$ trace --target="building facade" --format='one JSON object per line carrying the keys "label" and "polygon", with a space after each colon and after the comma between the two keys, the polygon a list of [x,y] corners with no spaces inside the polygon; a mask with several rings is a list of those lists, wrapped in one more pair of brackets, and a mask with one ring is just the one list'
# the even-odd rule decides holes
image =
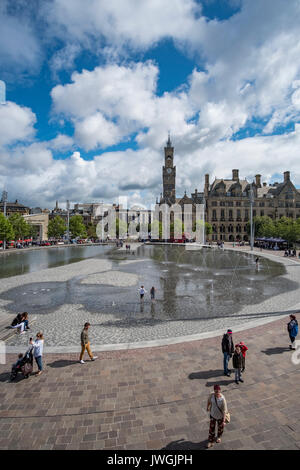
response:
{"label": "building facade", "polygon": [[248,241],[247,224],[250,220],[250,191],[253,190],[253,217],[260,216],[267,216],[276,221],[283,216],[292,218],[296,218],[300,217],[300,192],[293,184],[290,179],[290,171],[285,171],[283,177],[283,182],[269,185],[266,183],[261,184],[261,175],[255,175],[255,181],[249,183],[246,179],[242,180],[239,177],[239,170],[235,168],[232,172],[232,179],[216,179],[210,185],[208,173],[205,177],[204,195],[206,203],[205,220],[212,225],[213,231],[207,238],[210,241]]}
{"label": "building facade", "polygon": [[[16,200],[15,202],[6,202],[6,215],[9,216],[15,214],[26,215],[30,213],[30,208],[23,205]],[[3,212],[4,212],[4,201],[1,200],[0,205],[0,211]]]}
{"label": "building facade", "polygon": [[[253,195],[253,217],[260,216],[267,216],[276,221],[283,216],[295,219],[300,217],[300,190],[295,187],[291,180],[289,171],[284,172],[282,182],[269,185],[265,182],[261,183],[261,175],[257,174],[252,182],[239,178],[239,169],[232,169],[232,179],[216,179],[210,184],[209,174],[205,175],[204,192],[198,192],[196,188],[189,198],[186,193],[182,198],[176,197],[176,166],[174,166],[174,148],[169,137],[164,152],[164,163],[162,170],[163,191],[160,197],[156,202],[156,213],[163,204],[170,206],[177,204],[182,207],[182,214],[185,204],[193,209],[184,216],[191,219],[194,224],[196,218],[196,205],[204,204],[205,221],[212,225],[212,233],[206,236],[207,241],[249,241],[248,224],[250,220],[250,196]],[[174,220],[171,211],[170,222]],[[161,211],[159,219],[162,220]]]}

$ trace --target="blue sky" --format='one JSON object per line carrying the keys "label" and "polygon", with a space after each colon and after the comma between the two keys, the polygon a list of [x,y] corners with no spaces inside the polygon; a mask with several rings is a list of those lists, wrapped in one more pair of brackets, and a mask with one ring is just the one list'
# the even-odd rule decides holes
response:
{"label": "blue sky", "polygon": [[232,168],[240,168],[240,177],[252,180],[256,173],[262,174],[264,181],[272,182],[289,169],[295,186],[300,187],[299,153],[300,67],[298,60],[300,49],[300,9],[298,0],[197,0],[112,0],[108,2],[101,0],[34,0],[29,4],[23,0],[2,0],[0,7],[0,79],[6,82],[6,103],[0,106],[0,186],[8,191],[10,199],[18,199],[31,206],[52,207],[58,198],[62,206],[68,198],[74,203],[88,201],[117,201],[119,196],[128,196],[129,203],[150,206],[161,192],[163,151],[169,130],[175,149],[175,163],[177,167],[177,195],[203,188],[204,174],[209,172],[211,181],[216,177],[230,178]]}

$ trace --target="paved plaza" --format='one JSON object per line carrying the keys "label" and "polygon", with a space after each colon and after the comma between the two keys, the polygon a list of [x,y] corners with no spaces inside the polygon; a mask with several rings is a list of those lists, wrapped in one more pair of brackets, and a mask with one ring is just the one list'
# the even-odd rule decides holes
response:
{"label": "paved plaza", "polygon": [[[293,352],[288,349],[288,336],[286,330],[287,317],[268,324],[238,333],[233,332],[234,343],[243,340],[249,348],[243,385],[236,385],[233,379],[223,376],[220,337],[148,349],[134,349],[126,351],[100,352],[96,361],[78,364],[78,354],[45,354],[44,359],[46,367],[43,375],[8,383],[9,365],[0,365],[1,396],[0,449],[154,449],[189,450],[204,449],[208,433],[208,418],[205,410],[208,394],[216,383],[220,384],[227,400],[232,417],[231,423],[226,426],[221,444],[216,444],[211,451],[221,449],[300,449],[300,408],[299,404],[300,364],[296,365],[291,360]],[[16,356],[8,355],[8,363],[12,362]]]}
{"label": "paved plaza", "polygon": [[[96,361],[79,364],[77,350],[73,345],[68,353],[68,331],[66,331],[64,347],[48,348],[46,339],[44,360],[45,372],[39,377],[32,376],[27,380],[19,378],[14,382],[8,382],[11,365],[16,359],[16,354],[7,354],[7,364],[0,364],[0,449],[80,449],[139,450],[143,449],[162,450],[204,450],[207,441],[209,424],[206,406],[208,395],[215,384],[220,384],[227,401],[232,420],[225,430],[221,444],[216,444],[208,453],[220,449],[283,449],[300,450],[300,412],[299,399],[300,373],[300,352],[288,350],[289,340],[286,328],[289,314],[297,312],[299,308],[298,289],[265,301],[272,303],[272,311],[266,310],[259,303],[258,315],[249,322],[249,318],[226,318],[226,329],[232,326],[234,344],[244,340],[249,349],[243,383],[236,386],[233,373],[231,377],[223,376],[221,344],[223,324],[219,324],[215,331],[210,331],[209,337],[193,340],[187,338],[182,342],[172,345],[172,338],[166,339],[164,345],[153,347],[139,347],[138,343],[128,343],[125,349],[105,351],[105,345],[96,345],[92,340],[92,350],[99,356]],[[288,276],[292,276],[294,282],[299,278],[298,271],[300,264],[295,260],[281,258],[280,262],[285,264]],[[56,269],[30,274],[42,282],[56,277]],[[82,261],[83,275],[91,275],[91,261]],[[73,266],[61,268],[65,280],[73,276]],[[21,286],[23,279],[19,276],[4,281],[14,283],[18,278]],[[266,258],[280,255],[276,253],[263,252]],[[22,351],[25,337],[17,337]],[[268,323],[257,326],[253,320]],[[99,272],[99,263],[93,267],[95,272]],[[103,273],[112,267],[103,265]],[[76,332],[79,339],[80,322]]]}

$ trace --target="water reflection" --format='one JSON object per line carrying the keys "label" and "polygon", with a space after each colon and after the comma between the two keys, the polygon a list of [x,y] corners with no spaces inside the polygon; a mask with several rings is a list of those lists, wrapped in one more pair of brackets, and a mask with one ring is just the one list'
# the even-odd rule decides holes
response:
{"label": "water reflection", "polygon": [[80,261],[89,258],[103,255],[111,250],[111,247],[107,246],[75,246],[73,247],[58,247],[26,251],[22,251],[2,253],[0,256],[0,278],[4,278],[36,271],[49,268],[68,264]]}
{"label": "water reflection", "polygon": [[[123,265],[120,261],[127,257],[115,250],[102,251],[98,256],[111,260],[114,270],[132,273],[138,276],[137,285],[132,287],[121,287],[99,284],[81,284],[77,277],[67,282],[37,283],[12,289],[2,294],[1,298],[12,301],[5,307],[11,311],[29,311],[36,314],[41,314],[53,311],[63,304],[78,304],[91,313],[100,313],[113,315],[117,323],[124,322],[124,326],[133,321],[155,321],[209,318],[231,314],[238,311],[247,304],[259,303],[267,298],[295,288],[299,285],[283,277],[286,271],[283,265],[263,258],[260,262],[260,270],[256,270],[254,258],[245,254],[210,250],[203,250],[199,252],[188,252],[182,247],[167,247],[143,246],[135,256],[137,263]],[[73,258],[69,252],[62,253],[64,260],[51,258],[51,254],[47,252],[48,263],[55,263],[65,264],[79,258],[77,250]],[[144,301],[140,301],[137,289],[139,285],[144,285],[147,291]],[[156,287],[156,300],[151,302],[150,295],[151,286]],[[81,252],[81,256],[91,254],[88,247]]]}

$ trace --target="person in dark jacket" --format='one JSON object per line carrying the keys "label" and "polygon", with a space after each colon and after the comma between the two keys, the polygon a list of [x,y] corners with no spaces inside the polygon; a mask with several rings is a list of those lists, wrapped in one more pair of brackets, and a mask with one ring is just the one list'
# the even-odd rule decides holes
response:
{"label": "person in dark jacket", "polygon": [[234,347],[232,337],[232,330],[228,329],[226,334],[223,335],[222,344],[222,350],[224,358],[223,364],[224,366],[224,375],[229,376],[230,376],[230,372],[228,368],[229,359],[231,358],[234,351]]}
{"label": "person in dark jacket", "polygon": [[242,378],[241,380],[241,371],[243,364],[243,356],[241,350],[241,348],[237,345],[235,348],[235,349],[232,360],[233,362],[233,366],[235,370],[235,383],[238,384],[240,383],[238,382],[244,382]]}
{"label": "person in dark jacket", "polygon": [[28,313],[26,312],[22,312],[24,313],[19,313],[14,319],[11,324],[11,328],[19,328],[21,333],[24,333],[25,331],[31,329],[29,328]]}
{"label": "person in dark jacket", "polygon": [[290,321],[287,325],[287,327],[289,335],[291,341],[291,345],[289,346],[291,350],[295,350],[296,349],[294,346],[295,339],[298,333],[298,323],[295,315],[290,315]]}

